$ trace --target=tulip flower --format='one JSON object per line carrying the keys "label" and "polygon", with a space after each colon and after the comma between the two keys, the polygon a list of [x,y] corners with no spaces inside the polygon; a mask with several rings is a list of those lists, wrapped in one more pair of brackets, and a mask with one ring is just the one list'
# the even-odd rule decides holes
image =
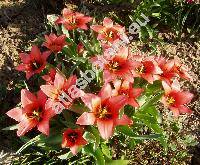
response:
{"label": "tulip flower", "polygon": [[83,54],[84,50],[84,45],[80,42],[77,46],[77,51],[79,54]]}
{"label": "tulip flower", "polygon": [[120,49],[118,53],[113,56],[110,56],[106,51],[103,56],[98,56],[91,59],[91,62],[94,63],[98,61],[101,61],[103,65],[103,78],[105,82],[106,83],[110,82],[117,79],[117,78],[121,79],[120,78],[127,81],[132,82],[134,81],[134,77],[132,73],[132,70],[135,68],[139,67],[140,63],[135,61],[131,60],[128,59],[129,53],[129,51],[127,47],[124,47]]}
{"label": "tulip flower", "polygon": [[120,125],[130,125],[133,123],[131,119],[129,119],[126,115],[122,115],[121,119],[120,117],[119,119],[119,112],[126,102],[126,96],[118,96],[112,97],[112,89],[110,85],[111,84],[106,84],[101,90],[98,95],[90,94],[85,94],[82,98],[82,99],[85,104],[90,110],[90,112],[84,112],[77,120],[76,124],[83,125],[92,125],[96,124],[100,133],[101,137],[104,139],[109,139],[113,134],[115,126]]}
{"label": "tulip flower", "polygon": [[[159,75],[163,73],[161,69],[159,67],[156,61],[151,57],[141,58],[143,57],[139,58],[137,56],[137,60],[140,62],[139,66],[135,67],[132,71],[133,76],[136,77],[141,77],[148,81],[149,83],[153,84],[154,79],[155,80],[154,76],[157,75]],[[133,58],[134,60],[134,57]]]}
{"label": "tulip flower", "polygon": [[174,67],[173,68],[175,73],[177,73],[181,78],[192,81],[192,77],[190,76],[188,72],[189,72],[189,69],[184,65],[183,65],[178,57],[175,57],[173,61],[174,63]]}
{"label": "tulip flower", "polygon": [[177,76],[177,73],[175,73],[173,68],[174,66],[174,61],[172,60],[168,60],[162,57],[155,57],[155,59],[158,64],[158,65],[162,71],[162,73],[160,74],[154,75],[154,77],[157,81],[158,80],[164,81],[170,85],[172,82],[173,78]]}
{"label": "tulip flower", "polygon": [[23,63],[16,67],[16,70],[21,71],[25,71],[26,73],[26,78],[28,79],[34,75],[34,74],[38,74],[45,68],[47,61],[48,56],[49,58],[50,52],[48,51],[41,53],[38,47],[37,46],[33,46],[30,53],[31,54],[21,53],[19,55]]}
{"label": "tulip flower", "polygon": [[98,33],[97,39],[103,41],[105,41],[107,43],[112,43],[117,40],[121,38],[122,34],[124,37],[125,33],[125,28],[119,25],[114,25],[112,20],[111,19],[106,17],[103,21],[103,25],[93,25],[92,24],[91,29]]}
{"label": "tulip flower", "polygon": [[17,135],[20,136],[22,136],[29,131],[35,127],[37,127],[39,131],[46,135],[49,135],[49,121],[55,114],[53,110],[51,108],[47,109],[45,108],[45,104],[47,99],[45,95],[42,91],[39,91],[36,96],[29,91],[25,89],[22,89],[21,92],[21,99],[22,107],[20,108],[16,108],[12,109],[6,113],[8,116],[14,119],[19,122],[18,127]]}
{"label": "tulip flower", "polygon": [[83,137],[83,131],[80,129],[74,129],[74,130],[70,128],[68,128],[63,134],[62,144],[62,148],[64,148],[69,147],[73,155],[76,155],[78,151],[78,148],[81,146],[83,146],[87,144],[87,142]]}
{"label": "tulip flower", "polygon": [[[62,109],[64,108],[68,109],[71,106],[74,99],[80,96],[79,94],[81,94],[81,91],[76,88],[76,80],[77,80],[76,76],[72,76],[67,80],[65,77],[58,73],[56,73],[54,81],[54,83],[49,85],[43,85],[40,87],[41,89],[49,98],[46,105],[48,107],[53,107],[54,111],[56,106],[60,106],[58,108]],[[57,112],[60,113],[60,112],[61,111]]]}
{"label": "tulip flower", "polygon": [[113,84],[115,88],[113,91],[113,95],[122,95],[126,96],[126,101],[127,99],[126,103],[134,107],[139,107],[139,105],[136,100],[136,98],[140,96],[143,91],[143,89],[141,88],[133,88],[133,84],[127,81],[117,80],[116,79],[113,83]]}
{"label": "tulip flower", "polygon": [[43,47],[44,46],[49,49],[52,51],[50,52],[56,53],[60,52],[62,49],[67,43],[65,41],[66,37],[67,36],[63,35],[57,37],[55,34],[51,33],[49,36],[45,35],[45,39],[47,40],[43,43]]}
{"label": "tulip flower", "polygon": [[183,113],[187,113],[191,114],[192,112],[185,104],[189,103],[192,99],[193,98],[193,94],[189,92],[185,91],[181,91],[180,88],[179,82],[176,80],[175,79],[170,87],[166,82],[162,82],[165,93],[163,97],[162,98],[162,103],[172,111],[175,117],[177,117],[181,114]]}
{"label": "tulip flower", "polygon": [[64,26],[67,30],[71,30],[79,28],[84,30],[88,30],[88,28],[86,24],[90,22],[91,20],[92,22],[92,17],[86,16],[84,16],[84,14],[78,12],[74,12],[71,10],[66,8],[64,9],[63,10],[63,16],[58,18],[55,22],[57,24],[63,24]]}
{"label": "tulip flower", "polygon": [[41,77],[46,81],[47,84],[53,84],[55,78],[56,72],[57,71],[53,68],[51,68],[48,74],[49,75],[45,75]]}

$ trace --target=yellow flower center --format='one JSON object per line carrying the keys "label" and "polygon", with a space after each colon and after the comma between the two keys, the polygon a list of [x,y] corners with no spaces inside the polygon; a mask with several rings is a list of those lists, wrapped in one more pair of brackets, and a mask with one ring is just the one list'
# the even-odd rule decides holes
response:
{"label": "yellow flower center", "polygon": [[167,104],[171,105],[174,104],[175,100],[173,97],[168,97],[167,100]]}
{"label": "yellow flower center", "polygon": [[138,68],[136,68],[136,72],[140,73],[144,73],[145,72],[145,68],[142,64],[142,66]]}
{"label": "yellow flower center", "polygon": [[108,66],[111,71],[115,71],[120,69],[120,66],[118,62],[115,62],[113,61],[109,63]]}
{"label": "yellow flower center", "polygon": [[98,113],[96,115],[97,118],[102,119],[108,119],[112,117],[112,114],[109,112],[108,111],[106,108],[102,108],[104,109],[100,109]]}

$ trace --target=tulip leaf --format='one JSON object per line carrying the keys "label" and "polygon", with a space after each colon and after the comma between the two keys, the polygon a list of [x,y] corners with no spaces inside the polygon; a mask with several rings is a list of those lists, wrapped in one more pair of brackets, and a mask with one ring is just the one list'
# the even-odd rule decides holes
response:
{"label": "tulip leaf", "polygon": [[7,127],[3,128],[2,130],[14,130],[18,129],[18,124],[15,125],[14,125]]}
{"label": "tulip leaf", "polygon": [[20,153],[28,147],[34,144],[39,141],[43,138],[44,138],[44,135],[41,134],[39,135],[34,138],[30,140],[21,147],[21,148],[15,153],[18,154]]}
{"label": "tulip leaf", "polygon": [[70,159],[70,158],[74,156],[71,152],[72,151],[69,152],[62,155],[58,156],[59,159],[64,160]]}
{"label": "tulip leaf", "polygon": [[128,165],[130,161],[128,160],[113,160],[106,162],[106,165]]}
{"label": "tulip leaf", "polygon": [[140,108],[140,110],[143,110],[149,107],[150,106],[151,106],[155,103],[159,101],[163,94],[163,91],[159,93],[148,99]]}
{"label": "tulip leaf", "polygon": [[96,128],[89,126],[88,126],[87,130],[94,135],[94,136],[96,140],[94,147],[94,149],[97,149],[100,143],[100,138],[98,130]]}
{"label": "tulip leaf", "polygon": [[101,146],[102,151],[104,155],[110,159],[112,159],[111,153],[109,147],[104,143],[102,143]]}
{"label": "tulip leaf", "polygon": [[99,149],[101,148],[97,148],[95,151],[93,145],[94,144],[89,143],[91,144],[89,144],[83,148],[85,150],[83,151],[89,154],[95,158],[96,162],[97,165],[105,165],[105,161],[104,156],[101,150]]}
{"label": "tulip leaf", "polygon": [[130,127],[126,126],[119,126],[118,125],[117,130],[125,135],[130,137],[134,139],[142,140],[151,139],[157,139],[161,137],[162,136],[161,134],[157,134],[145,135],[137,135],[132,131]]}
{"label": "tulip leaf", "polygon": [[69,32],[64,26],[64,25],[61,26],[63,34],[67,35],[65,36],[69,38],[70,37]]}

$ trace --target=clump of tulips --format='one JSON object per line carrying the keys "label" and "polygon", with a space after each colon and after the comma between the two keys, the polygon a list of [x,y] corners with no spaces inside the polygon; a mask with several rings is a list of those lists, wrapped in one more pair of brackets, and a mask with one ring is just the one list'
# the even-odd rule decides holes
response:
{"label": "clump of tulips", "polygon": [[[43,138],[48,138],[50,136],[62,136],[62,140],[58,145],[63,148],[70,148],[72,154],[75,155],[80,151],[97,153],[96,151],[103,153],[104,161],[112,161],[101,150],[101,144],[109,143],[110,139],[121,134],[132,137],[140,135],[132,129],[136,123],[142,122],[158,135],[157,139],[163,142],[164,135],[157,119],[159,112],[155,107],[160,100],[168,110],[172,112],[174,117],[184,114],[190,114],[193,112],[186,106],[194,96],[190,92],[181,90],[179,83],[181,79],[191,80],[187,67],[183,65],[177,57],[173,59],[169,59],[159,56],[149,56],[139,52],[133,52],[128,42],[125,43],[120,45],[116,43],[124,39],[128,40],[128,38],[125,27],[115,23],[109,18],[104,18],[102,24],[96,24],[94,18],[67,9],[63,9],[62,16],[57,17],[54,22],[54,26],[57,30],[57,34],[52,33],[44,36],[44,41],[42,45],[38,46],[34,45],[29,53],[19,53],[22,63],[15,69],[25,72],[27,80],[32,79],[36,80],[37,92],[26,89],[21,89],[21,106],[8,111],[7,115],[17,121],[17,136],[23,136],[35,128],[44,135]],[[87,148],[92,147],[92,151]],[[114,51],[111,53],[110,48]]]}

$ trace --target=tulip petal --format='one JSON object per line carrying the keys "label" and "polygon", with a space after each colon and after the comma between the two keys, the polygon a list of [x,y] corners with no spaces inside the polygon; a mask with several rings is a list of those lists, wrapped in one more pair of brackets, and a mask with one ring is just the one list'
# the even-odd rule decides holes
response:
{"label": "tulip petal", "polygon": [[30,71],[26,72],[26,79],[28,80],[36,73],[32,72],[28,72]]}
{"label": "tulip petal", "polygon": [[29,105],[36,104],[37,104],[37,100],[36,96],[29,91],[25,89],[22,89],[21,92],[21,99],[22,107],[24,107],[24,108]]}
{"label": "tulip petal", "polygon": [[14,108],[10,110],[6,113],[9,117],[10,117],[14,119],[19,122],[21,121],[22,117],[22,109],[20,108]]}
{"label": "tulip petal", "polygon": [[170,109],[173,113],[174,117],[178,117],[180,114],[180,113],[178,108],[170,107],[169,106]]}
{"label": "tulip petal", "polygon": [[162,85],[164,89],[166,95],[168,95],[171,91],[172,90],[170,86],[164,81],[162,81]]}
{"label": "tulip petal", "polygon": [[40,50],[37,46],[33,45],[31,50],[31,54],[30,55],[32,60],[35,60],[39,62],[41,61],[41,54]]}
{"label": "tulip petal", "polygon": [[48,136],[49,134],[49,119],[44,120],[44,119],[40,122],[39,122],[37,126],[39,131]]}
{"label": "tulip petal", "polygon": [[176,104],[179,105],[183,105],[188,103],[191,102],[192,99],[194,95],[192,93],[185,91],[181,92],[178,92],[176,95]]}
{"label": "tulip petal", "polygon": [[113,111],[111,112],[118,113],[121,108],[125,105],[127,100],[127,96],[123,96],[119,95],[121,96],[116,96],[109,99],[109,104],[108,104],[110,109]]}
{"label": "tulip petal", "polygon": [[76,155],[78,151],[78,147],[80,146],[76,145],[73,145],[75,146],[70,147],[70,149],[73,155]]}
{"label": "tulip petal", "polygon": [[18,136],[22,136],[29,131],[34,128],[37,124],[38,123],[37,120],[30,120],[25,117],[24,117],[22,121],[21,119],[21,121],[18,125],[17,137]]}
{"label": "tulip petal", "polygon": [[41,85],[40,88],[47,96],[53,99],[55,99],[57,96],[58,92],[56,88],[52,85]]}
{"label": "tulip petal", "polygon": [[84,112],[77,120],[76,124],[83,125],[93,125],[94,124],[96,119],[94,114],[92,113]]}
{"label": "tulip petal", "polygon": [[191,111],[188,107],[184,106],[180,106],[178,107],[181,114],[185,113],[184,114],[186,113],[191,114],[192,114],[192,109]]}
{"label": "tulip petal", "polygon": [[43,108],[47,100],[47,98],[45,94],[42,90],[39,90],[37,93],[37,99],[40,104],[40,106],[41,104]]}
{"label": "tulip petal", "polygon": [[127,104],[128,104],[134,107],[139,107],[139,105],[134,98],[128,98]]}
{"label": "tulip petal", "polygon": [[19,64],[15,69],[19,71],[25,71],[27,69],[27,65],[25,64]]}
{"label": "tulip petal", "polygon": [[64,78],[61,74],[57,73],[56,73],[54,82],[54,86],[58,89],[59,89],[59,90],[63,88],[65,81],[65,76]]}
{"label": "tulip petal", "polygon": [[133,123],[133,122],[127,115],[123,115],[120,119],[116,119],[115,124],[116,125],[132,125]]}
{"label": "tulip petal", "polygon": [[92,103],[92,99],[94,99],[98,97],[99,99],[99,97],[93,94],[86,94],[80,98],[82,99],[82,100],[87,107],[92,111],[93,110]]}
{"label": "tulip petal", "polygon": [[107,27],[108,28],[113,27],[113,22],[110,18],[106,17],[105,19],[104,17],[103,24],[103,25]]}
{"label": "tulip petal", "polygon": [[29,55],[25,53],[20,53],[19,55],[23,63],[26,64],[30,63],[31,59]]}
{"label": "tulip petal", "polygon": [[114,129],[114,125],[113,120],[97,120],[97,126],[99,131],[102,138],[106,140],[110,138],[113,134]]}
{"label": "tulip petal", "polygon": [[99,95],[99,98],[100,96],[103,103],[106,99],[107,99],[111,97],[112,93],[112,89],[110,84],[105,84],[102,88],[98,95]]}

